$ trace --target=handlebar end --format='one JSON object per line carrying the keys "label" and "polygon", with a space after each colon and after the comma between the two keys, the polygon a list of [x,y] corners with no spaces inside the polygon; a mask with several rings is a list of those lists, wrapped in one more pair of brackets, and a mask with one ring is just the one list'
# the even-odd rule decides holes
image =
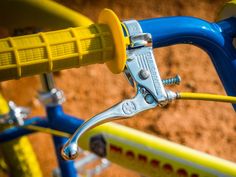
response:
{"label": "handlebar end", "polygon": [[125,37],[124,36],[123,31],[120,20],[119,19],[115,13],[111,10],[109,9],[105,9],[100,13],[98,22],[104,24],[108,25],[112,33],[115,45],[116,51],[114,60],[109,61],[106,63],[108,67],[113,73],[118,74],[116,73],[121,73],[124,69],[126,62],[126,45],[127,41]]}

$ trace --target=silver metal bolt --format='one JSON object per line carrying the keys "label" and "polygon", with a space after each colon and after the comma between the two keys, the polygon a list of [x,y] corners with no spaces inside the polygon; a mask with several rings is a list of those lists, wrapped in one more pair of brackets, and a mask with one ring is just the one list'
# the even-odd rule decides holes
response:
{"label": "silver metal bolt", "polygon": [[139,76],[142,80],[146,80],[150,75],[149,71],[143,69],[139,72]]}
{"label": "silver metal bolt", "polygon": [[145,100],[148,104],[152,104],[154,101],[154,99],[152,95],[148,94],[145,96]]}
{"label": "silver metal bolt", "polygon": [[175,75],[177,76],[171,78],[165,79],[162,80],[163,85],[179,85],[181,81],[181,77],[179,75]]}

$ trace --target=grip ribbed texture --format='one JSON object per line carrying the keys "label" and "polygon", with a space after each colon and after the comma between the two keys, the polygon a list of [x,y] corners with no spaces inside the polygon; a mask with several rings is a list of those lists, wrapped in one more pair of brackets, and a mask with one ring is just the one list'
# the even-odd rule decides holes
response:
{"label": "grip ribbed texture", "polygon": [[91,64],[99,63],[103,63],[114,58],[114,45],[112,35],[107,25],[98,24],[93,24],[93,25],[86,27],[69,28],[69,29],[50,32],[43,32],[36,34],[24,36],[6,38],[0,40],[0,81],[12,79],[44,73],[62,70],[68,68],[78,67]]}

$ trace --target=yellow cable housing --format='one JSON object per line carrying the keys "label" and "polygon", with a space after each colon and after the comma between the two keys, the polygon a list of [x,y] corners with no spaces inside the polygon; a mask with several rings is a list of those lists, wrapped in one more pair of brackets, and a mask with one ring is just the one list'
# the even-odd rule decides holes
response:
{"label": "yellow cable housing", "polygon": [[180,92],[179,95],[179,99],[193,100],[197,100],[212,101],[223,102],[227,102],[235,104],[236,102],[236,97],[231,96],[217,95],[213,94],[199,93]]}

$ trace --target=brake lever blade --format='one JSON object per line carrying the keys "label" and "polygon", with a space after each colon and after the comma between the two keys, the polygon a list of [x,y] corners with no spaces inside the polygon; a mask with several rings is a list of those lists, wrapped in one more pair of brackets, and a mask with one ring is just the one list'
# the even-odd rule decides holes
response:
{"label": "brake lever blade", "polygon": [[153,108],[157,106],[158,104],[154,99],[149,93],[145,92],[142,93],[141,89],[139,88],[135,97],[134,98],[125,100],[119,103],[99,114],[84,122],[76,131],[63,147],[61,153],[63,158],[67,160],[72,160],[76,158],[79,154],[80,150],[78,146],[78,141],[82,135],[90,129],[103,123],[115,120],[124,118],[125,117],[131,117],[145,110]]}

